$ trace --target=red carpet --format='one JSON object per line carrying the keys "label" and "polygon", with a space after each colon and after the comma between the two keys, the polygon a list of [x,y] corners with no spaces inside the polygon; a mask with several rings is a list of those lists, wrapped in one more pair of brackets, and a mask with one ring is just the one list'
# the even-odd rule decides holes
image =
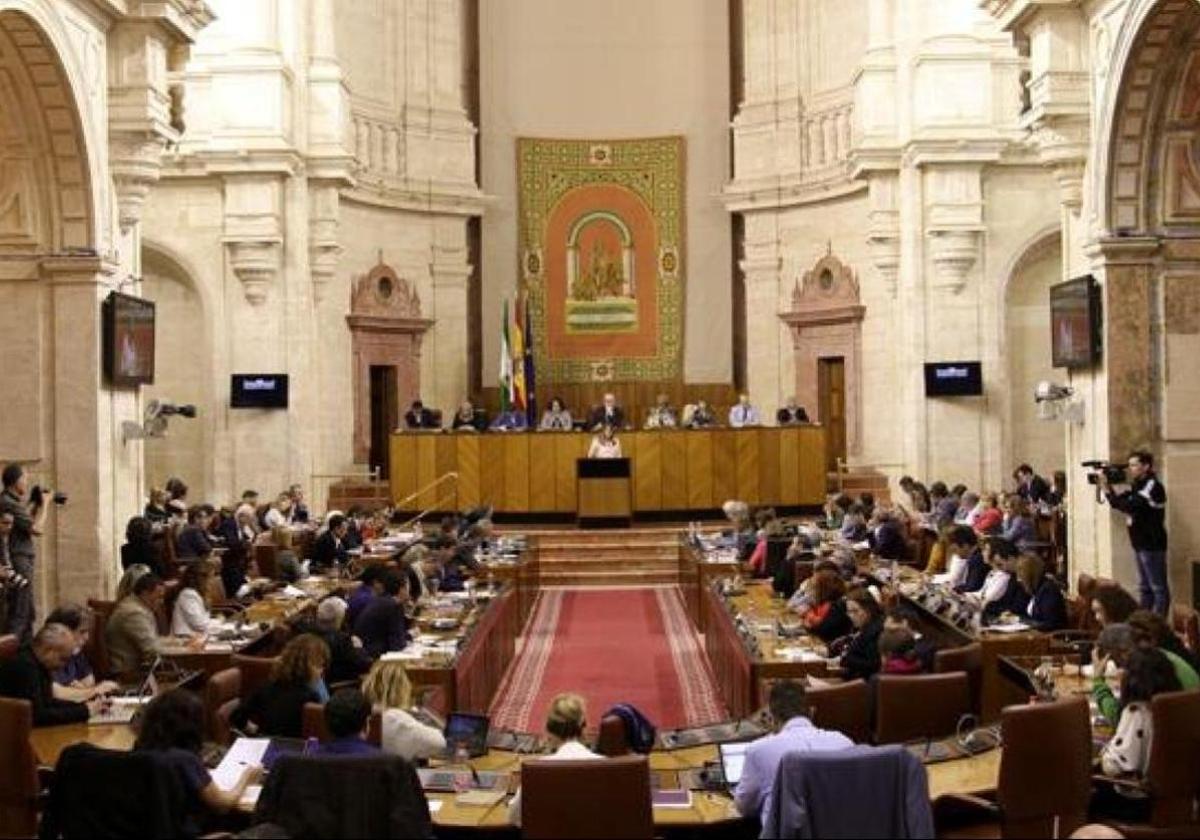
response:
{"label": "red carpet", "polygon": [[560,692],[575,691],[587,699],[590,727],[595,728],[601,715],[616,702],[628,702],[640,709],[660,730],[705,725],[727,718],[695,631],[687,617],[679,590],[674,586],[615,589],[543,589],[528,627],[524,648],[512,665],[496,697],[491,710],[493,726],[523,732],[541,733],[550,700]]}

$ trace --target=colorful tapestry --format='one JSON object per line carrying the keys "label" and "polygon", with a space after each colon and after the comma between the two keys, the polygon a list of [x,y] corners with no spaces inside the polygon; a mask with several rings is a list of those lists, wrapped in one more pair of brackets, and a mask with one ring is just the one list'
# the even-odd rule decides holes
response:
{"label": "colorful tapestry", "polygon": [[684,137],[668,137],[634,140],[591,141],[518,139],[519,242],[522,283],[527,295],[538,377],[544,382],[630,381],[679,379],[682,370],[685,174]]}

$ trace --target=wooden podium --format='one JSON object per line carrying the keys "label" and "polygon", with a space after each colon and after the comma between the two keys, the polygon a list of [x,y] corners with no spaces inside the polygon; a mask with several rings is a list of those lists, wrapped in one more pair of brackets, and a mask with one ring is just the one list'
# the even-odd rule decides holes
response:
{"label": "wooden podium", "polygon": [[577,488],[577,520],[580,527],[628,527],[632,518],[631,464],[629,458],[615,458],[603,459],[581,458],[576,460]]}

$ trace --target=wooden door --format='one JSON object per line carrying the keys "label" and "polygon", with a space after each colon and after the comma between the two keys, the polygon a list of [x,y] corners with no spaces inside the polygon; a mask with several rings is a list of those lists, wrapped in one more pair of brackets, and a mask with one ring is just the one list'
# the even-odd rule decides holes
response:
{"label": "wooden door", "polygon": [[370,425],[371,429],[369,462],[371,469],[378,469],[381,478],[386,479],[390,478],[390,435],[399,426],[398,389],[397,367],[390,365],[371,365],[370,370]]}
{"label": "wooden door", "polygon": [[826,450],[827,472],[835,472],[838,458],[845,462],[847,450],[845,375],[845,357],[831,357],[818,359],[818,385],[820,420],[826,430]]}

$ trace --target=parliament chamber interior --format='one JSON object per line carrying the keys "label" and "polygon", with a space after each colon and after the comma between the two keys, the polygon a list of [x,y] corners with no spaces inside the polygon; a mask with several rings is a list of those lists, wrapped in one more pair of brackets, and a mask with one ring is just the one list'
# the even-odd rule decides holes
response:
{"label": "parliament chamber interior", "polygon": [[0,376],[0,837],[435,837],[439,838],[1184,837],[1200,835],[1200,541],[1193,501],[1200,493],[1200,3],[1174,0],[0,0],[0,327],[8,357]]}

